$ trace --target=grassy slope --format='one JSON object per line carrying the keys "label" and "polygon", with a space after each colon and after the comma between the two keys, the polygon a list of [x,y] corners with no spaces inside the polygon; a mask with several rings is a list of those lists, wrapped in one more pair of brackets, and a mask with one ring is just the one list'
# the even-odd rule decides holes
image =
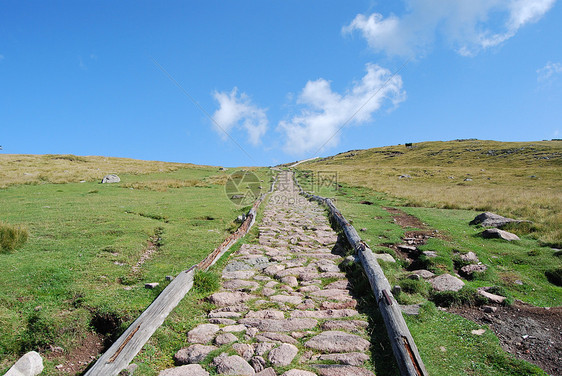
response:
{"label": "grassy slope", "polygon": [[[403,199],[404,205],[417,206],[495,211],[502,215],[535,221],[539,231],[537,237],[545,243],[562,247],[562,141],[524,142],[501,142],[472,140],[468,141],[431,142],[418,143],[411,150],[402,145],[347,152],[331,157],[298,165],[299,169],[337,171],[338,180],[352,186],[362,186]],[[398,179],[403,174],[411,175],[411,179]],[[473,181],[464,181],[467,177]]]}
{"label": "grassy slope", "polygon": [[[92,327],[92,317],[115,317],[123,330],[161,291],[143,289],[144,282],[159,282],[163,287],[165,275],[174,275],[198,262],[223,241],[234,225],[231,221],[245,209],[233,205],[224,193],[224,183],[228,172],[220,172],[214,167],[158,163],[107,158],[97,168],[98,157],[9,156],[11,171],[19,170],[15,160],[22,159],[22,171],[33,171],[33,157],[39,166],[34,172],[44,178],[32,182],[18,181],[13,172],[1,173],[2,180],[8,187],[0,190],[0,220],[13,224],[24,224],[29,230],[31,236],[23,248],[0,256],[0,371],[15,359],[18,353],[51,345],[61,346],[70,353]],[[139,273],[133,273],[132,268],[146,249],[149,238],[161,230],[162,245]],[[96,182],[107,172],[118,172],[122,183],[102,185]],[[45,182],[58,180],[63,174],[70,181],[89,180],[84,183],[50,184]],[[53,366],[65,359],[55,359],[53,364],[48,363],[46,374],[54,372]]]}

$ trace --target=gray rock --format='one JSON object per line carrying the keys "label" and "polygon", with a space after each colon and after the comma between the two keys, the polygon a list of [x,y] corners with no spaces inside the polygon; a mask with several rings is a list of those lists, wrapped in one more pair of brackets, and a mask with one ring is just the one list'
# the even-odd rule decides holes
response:
{"label": "gray rock", "polygon": [[234,334],[230,333],[222,333],[217,336],[214,341],[217,346],[221,346],[229,343],[237,341],[238,339]]}
{"label": "gray rock", "polygon": [[192,364],[188,365],[183,365],[183,366],[166,369],[160,372],[157,376],[209,376],[209,373],[202,368],[199,364]]}
{"label": "gray rock", "polygon": [[198,363],[202,362],[209,353],[217,349],[217,347],[213,346],[207,346],[199,344],[195,344],[181,349],[174,355],[174,360],[177,365],[182,365],[189,364]]}
{"label": "gray rock", "polygon": [[352,352],[350,353],[323,354],[313,357],[313,360],[330,361],[348,365],[358,366],[362,365],[365,361],[369,360],[369,356],[367,354],[358,352]]}
{"label": "gray rock", "polygon": [[255,376],[277,376],[277,375],[273,368],[269,367],[255,374]]}
{"label": "gray rock", "polygon": [[151,283],[147,283],[145,284],[145,288],[149,289],[153,289],[159,286],[159,283],[155,282]]}
{"label": "gray rock", "polygon": [[272,365],[277,366],[286,366],[290,364],[298,352],[298,348],[291,344],[285,343],[280,346],[271,350],[268,355],[268,359]]}
{"label": "gray rock", "polygon": [[412,315],[418,315],[420,310],[421,304],[413,304],[411,305],[400,305],[400,307],[401,311],[405,314]]}
{"label": "gray rock", "polygon": [[302,298],[300,296],[284,295],[274,295],[270,296],[270,298],[271,302],[272,301],[284,303],[295,304],[299,304],[302,302]]}
{"label": "gray rock", "polygon": [[499,304],[503,303],[505,300],[507,298],[496,294],[490,293],[486,290],[490,288],[488,287],[481,287],[477,289],[477,290],[479,294],[485,297],[494,303]]}
{"label": "gray rock", "polygon": [[512,233],[502,230],[500,230],[496,228],[491,228],[493,229],[488,229],[483,231],[481,234],[484,238],[498,238],[509,241],[517,240],[521,239],[516,235]]}
{"label": "gray rock", "polygon": [[44,367],[42,359],[39,353],[32,351],[23,355],[7,372],[4,376],[33,376],[38,375],[42,372]]}
{"label": "gray rock", "polygon": [[472,225],[480,225],[483,227],[493,227],[500,228],[511,222],[522,222],[517,220],[509,218],[504,217],[491,212],[485,212],[476,216],[469,224]]}
{"label": "gray rock", "polygon": [[275,347],[275,343],[271,342],[261,342],[256,344],[255,345],[255,354],[258,356],[262,356],[273,348]]}
{"label": "gray rock", "polygon": [[[256,340],[265,342],[287,343],[295,345],[298,344],[298,341],[294,339],[294,338],[282,333],[272,332],[263,332],[255,336]],[[260,355],[264,355],[262,354],[257,354]]]}
{"label": "gray rock", "polygon": [[266,362],[264,358],[260,356],[256,356],[251,359],[250,363],[254,370],[258,373],[262,372],[265,368]]}
{"label": "gray rock", "polygon": [[330,318],[339,318],[355,316],[359,314],[357,310],[351,309],[328,309],[324,310],[317,310],[313,311],[303,310],[296,310],[291,312],[291,318],[301,318],[306,317],[323,319]]}
{"label": "gray rock", "polygon": [[365,351],[370,347],[370,342],[356,335],[338,331],[325,331],[307,341],[304,346],[318,351],[334,353],[356,351]]}
{"label": "gray rock", "polygon": [[212,294],[209,298],[211,302],[220,307],[230,306],[245,302],[251,299],[257,297],[243,292],[234,291],[236,292],[220,292]]}
{"label": "gray rock", "polygon": [[214,359],[214,364],[216,365],[218,374],[228,375],[245,376],[251,376],[255,374],[255,370],[248,362],[238,355],[226,356],[226,354],[221,354],[220,356]]}
{"label": "gray rock", "polygon": [[315,328],[319,321],[310,318],[306,318],[274,319],[244,318],[244,319],[239,320],[239,323],[248,326],[257,328],[262,331],[271,331],[280,332],[295,331]]}
{"label": "gray rock", "polygon": [[206,343],[211,342],[215,334],[215,333],[219,331],[219,326],[214,324],[202,324],[188,332],[187,338],[188,342],[193,343],[205,344]]}
{"label": "gray rock", "polygon": [[434,278],[430,280],[430,282],[435,290],[440,291],[458,291],[466,284],[462,280],[456,277],[449,274],[444,274]]}
{"label": "gray rock", "polygon": [[421,269],[422,270],[417,270],[413,272],[413,274],[418,275],[423,278],[426,279],[431,278],[435,276],[435,274],[427,270]]}
{"label": "gray rock", "polygon": [[246,270],[252,269],[252,266],[251,266],[244,262],[240,261],[233,261],[231,262],[225,266],[224,271],[226,272],[230,272]]}
{"label": "gray rock", "polygon": [[346,376],[350,375],[357,376],[375,376],[375,374],[363,368],[347,365],[316,365],[312,366],[318,371],[319,376]]}
{"label": "gray rock", "polygon": [[475,264],[479,262],[479,260],[475,253],[471,251],[467,252],[469,253],[463,254],[462,254],[459,256],[461,260],[472,263],[476,263]]}
{"label": "gray rock", "polygon": [[411,175],[407,174],[402,174],[404,175],[400,175],[399,178],[400,179],[410,179],[411,177]]}
{"label": "gray rock", "polygon": [[368,322],[360,320],[329,320],[322,323],[321,329],[326,331],[333,330],[344,330],[353,332],[362,330],[368,327]]}
{"label": "gray rock", "polygon": [[101,182],[102,184],[111,183],[116,183],[120,182],[120,178],[115,174],[111,174],[104,176],[104,177]]}
{"label": "gray rock", "polygon": [[387,253],[374,253],[373,255],[376,259],[387,262],[395,262],[395,260],[392,255],[391,255]]}
{"label": "gray rock", "polygon": [[292,369],[288,371],[287,371],[280,376],[316,376],[316,374],[312,372],[303,370],[296,369]]}
{"label": "gray rock", "polygon": [[423,251],[422,254],[428,258],[434,258],[438,256],[437,252],[435,251]]}
{"label": "gray rock", "polygon": [[254,353],[254,348],[253,346],[249,344],[236,343],[232,345],[233,350],[237,352],[238,354],[239,355],[247,361],[248,361],[253,357]]}
{"label": "gray rock", "polygon": [[464,266],[460,269],[461,273],[467,276],[471,276],[474,273],[483,272],[487,270],[487,266],[483,264],[469,264],[471,265],[466,265]]}

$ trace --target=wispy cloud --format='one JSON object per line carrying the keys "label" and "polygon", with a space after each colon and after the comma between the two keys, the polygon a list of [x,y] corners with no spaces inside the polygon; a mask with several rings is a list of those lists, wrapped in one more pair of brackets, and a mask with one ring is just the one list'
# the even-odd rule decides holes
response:
{"label": "wispy cloud", "polygon": [[342,33],[360,32],[367,41],[370,47],[376,51],[391,55],[408,56],[412,55],[419,56],[427,53],[436,40],[443,39],[462,56],[473,56],[482,50],[499,45],[514,36],[522,26],[540,20],[552,7],[557,0],[407,0],[406,4],[407,12],[400,16],[392,14],[385,18],[380,12],[368,15],[358,14],[351,23],[342,29]]}
{"label": "wispy cloud", "polygon": [[367,64],[365,76],[359,81],[353,83],[353,87],[342,94],[332,91],[330,82],[322,78],[314,81],[308,81],[296,100],[297,104],[301,106],[300,113],[287,120],[279,122],[278,128],[283,134],[285,138],[284,150],[290,154],[301,155],[307,152],[316,152],[320,148],[328,148],[336,146],[339,142],[339,130],[348,120],[350,124],[362,124],[372,121],[372,114],[381,108],[386,99],[395,106],[405,99],[405,93],[402,89],[402,78],[398,75],[392,75],[391,71],[374,64]]}
{"label": "wispy cloud", "polygon": [[545,66],[537,70],[537,82],[544,84],[552,81],[557,75],[562,73],[562,64],[557,62],[556,63],[548,62]]}
{"label": "wispy cloud", "polygon": [[[215,121],[214,128],[222,137],[226,139],[225,131],[227,133],[236,128],[243,128],[247,133],[249,142],[254,145],[259,144],[261,139],[267,130],[268,121],[265,108],[260,108],[252,103],[250,98],[244,93],[238,94],[238,89],[235,87],[230,93],[214,91],[213,96],[219,104],[219,109],[212,115]],[[221,129],[216,124],[220,125]]]}

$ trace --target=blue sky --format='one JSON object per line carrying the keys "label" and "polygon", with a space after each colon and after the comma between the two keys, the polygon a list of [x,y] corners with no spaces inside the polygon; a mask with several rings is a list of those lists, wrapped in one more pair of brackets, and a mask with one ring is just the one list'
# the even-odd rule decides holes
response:
{"label": "blue sky", "polygon": [[474,138],[508,141],[530,141],[562,137],[562,5],[557,0],[507,0],[307,1],[24,1],[0,1],[0,137],[1,153],[98,155],[228,166],[269,165],[356,149],[422,141]]}

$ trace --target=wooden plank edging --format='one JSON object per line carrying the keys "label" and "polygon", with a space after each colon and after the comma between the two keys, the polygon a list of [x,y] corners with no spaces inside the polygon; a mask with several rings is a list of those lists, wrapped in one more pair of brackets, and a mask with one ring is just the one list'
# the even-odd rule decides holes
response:
{"label": "wooden plank edging", "polygon": [[402,376],[428,376],[427,371],[404,319],[400,308],[391,291],[391,287],[371,249],[360,237],[355,229],[345,218],[330,199],[305,192],[294,177],[301,194],[309,199],[317,201],[328,207],[330,214],[338,224],[356,253],[367,276],[385,324],[395,357]]}

